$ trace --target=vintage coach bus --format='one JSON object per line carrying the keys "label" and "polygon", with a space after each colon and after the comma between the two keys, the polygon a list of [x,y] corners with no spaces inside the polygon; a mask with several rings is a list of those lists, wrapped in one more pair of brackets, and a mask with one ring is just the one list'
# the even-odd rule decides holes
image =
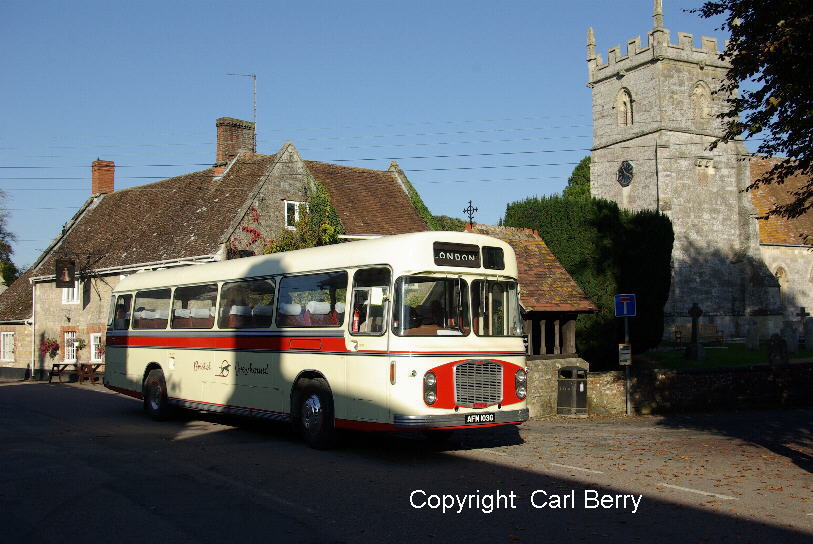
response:
{"label": "vintage coach bus", "polygon": [[514,250],[506,243],[483,235],[454,232],[420,232],[201,265],[134,274],[122,280],[113,293],[106,343],[106,387],[143,400],[145,410],[155,419],[165,418],[172,406],[289,421],[298,426],[305,440],[314,447],[327,447],[338,428],[369,430],[417,429],[440,435],[452,429],[520,423],[528,418],[526,372]]}

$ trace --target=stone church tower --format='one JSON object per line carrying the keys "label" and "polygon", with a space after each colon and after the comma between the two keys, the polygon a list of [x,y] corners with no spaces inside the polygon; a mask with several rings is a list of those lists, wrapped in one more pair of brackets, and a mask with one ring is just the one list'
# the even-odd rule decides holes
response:
{"label": "stone church tower", "polygon": [[659,210],[671,219],[676,236],[672,257],[673,272],[670,296],[666,306],[666,337],[670,334],[671,324],[689,322],[688,309],[696,301],[706,314],[700,322],[713,322],[728,336],[744,336],[747,316],[765,316],[779,313],[776,281],[761,261],[755,212],[748,193],[742,192],[751,179],[745,146],[739,140],[708,150],[711,143],[723,132],[716,115],[727,108],[725,97],[715,92],[731,65],[720,60],[718,44],[715,38],[702,37],[697,49],[692,34],[678,33],[675,44],[663,24],[662,1],[655,0],[653,27],[643,45],[639,36],[629,41],[624,55],[618,45],[609,50],[606,63],[597,53],[592,27],[588,32],[587,53],[589,84],[592,90],[593,138],[591,165],[591,195],[614,201],[627,210]]}

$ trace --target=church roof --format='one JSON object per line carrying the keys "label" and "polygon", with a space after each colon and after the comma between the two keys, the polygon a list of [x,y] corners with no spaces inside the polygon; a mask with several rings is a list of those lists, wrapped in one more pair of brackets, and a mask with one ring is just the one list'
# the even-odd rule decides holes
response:
{"label": "church roof", "polygon": [[[804,234],[813,237],[813,212],[809,211],[798,218],[790,219],[776,216],[758,220],[759,238],[761,244],[801,245],[813,245],[811,241],[805,241]],[[795,176],[788,178],[782,185],[772,184],[765,184],[749,192],[757,214],[761,216],[765,214],[777,205],[787,203],[791,201],[790,191],[797,189],[810,182],[810,179],[802,176]],[[755,181],[768,172],[779,159],[772,159],[757,157],[750,159],[751,182]]]}
{"label": "church roof", "polygon": [[585,294],[559,262],[537,232],[531,229],[476,224],[466,227],[469,231],[494,237],[509,243],[516,253],[520,288],[520,301],[525,311],[564,312],[592,312],[597,310],[596,306]]}

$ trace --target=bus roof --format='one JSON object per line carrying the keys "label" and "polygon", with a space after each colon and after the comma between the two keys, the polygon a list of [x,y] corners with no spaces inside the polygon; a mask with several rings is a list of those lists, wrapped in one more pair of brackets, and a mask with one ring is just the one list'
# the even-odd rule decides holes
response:
{"label": "bus roof", "polygon": [[[384,264],[391,266],[396,275],[428,271],[443,272],[456,275],[461,274],[494,275],[517,278],[517,267],[514,251],[509,244],[493,237],[465,232],[428,231],[390,236],[305,249],[156,271],[136,273],[123,279],[115,288],[116,292],[209,282],[215,282],[250,277],[257,277]],[[434,242],[442,244],[465,244],[502,248],[504,257],[504,270],[484,269],[482,261],[479,267],[457,266],[439,266],[435,263]]]}

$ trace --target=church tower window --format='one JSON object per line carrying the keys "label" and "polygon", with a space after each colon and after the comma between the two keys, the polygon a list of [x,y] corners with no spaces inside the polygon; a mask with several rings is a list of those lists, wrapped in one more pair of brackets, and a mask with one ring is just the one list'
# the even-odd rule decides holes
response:
{"label": "church tower window", "polygon": [[633,103],[631,94],[628,89],[623,89],[617,94],[615,107],[618,117],[618,126],[631,126],[633,123]]}

